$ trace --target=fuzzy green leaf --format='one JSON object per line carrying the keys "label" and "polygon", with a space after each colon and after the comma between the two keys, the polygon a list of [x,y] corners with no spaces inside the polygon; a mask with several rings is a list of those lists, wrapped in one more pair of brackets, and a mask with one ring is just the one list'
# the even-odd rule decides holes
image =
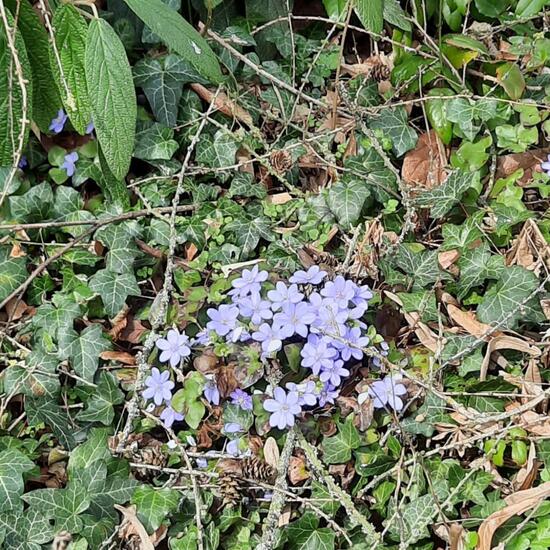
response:
{"label": "fuzzy green leaf", "polygon": [[355,10],[361,22],[366,29],[375,33],[380,33],[383,28],[383,22],[384,0],[356,0],[354,3]]}

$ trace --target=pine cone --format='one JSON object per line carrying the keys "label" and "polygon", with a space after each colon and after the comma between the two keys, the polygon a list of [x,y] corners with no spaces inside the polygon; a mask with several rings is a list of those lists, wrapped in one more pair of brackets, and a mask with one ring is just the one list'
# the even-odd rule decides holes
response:
{"label": "pine cone", "polygon": [[381,62],[373,65],[371,72],[371,77],[378,82],[385,80],[389,80],[391,72],[390,68],[385,64]]}
{"label": "pine cone", "polygon": [[282,175],[292,168],[293,164],[292,157],[291,153],[285,150],[279,150],[273,152],[270,156],[270,162],[272,167],[276,173]]}
{"label": "pine cone", "polygon": [[[130,461],[135,463],[154,466],[162,468],[167,464],[167,458],[162,451],[162,443],[155,440],[150,440],[145,446],[140,447],[137,442],[131,443],[124,454]],[[140,480],[149,481],[159,474],[156,470],[134,466],[133,471],[135,477]]]}
{"label": "pine cone", "polygon": [[276,472],[274,468],[261,459],[256,456],[252,456],[246,458],[241,461],[242,477],[253,480],[271,483],[276,479]]}
{"label": "pine cone", "polygon": [[230,506],[231,507],[237,506],[241,500],[241,489],[238,477],[235,473],[229,472],[224,472],[219,476],[220,492],[223,499],[222,503],[222,507]]}

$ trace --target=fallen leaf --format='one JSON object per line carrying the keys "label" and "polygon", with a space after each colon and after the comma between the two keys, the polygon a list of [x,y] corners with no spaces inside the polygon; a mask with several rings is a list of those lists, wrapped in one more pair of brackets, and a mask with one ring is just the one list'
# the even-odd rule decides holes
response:
{"label": "fallen leaf", "polygon": [[283,527],[288,524],[290,523],[291,514],[292,512],[292,508],[290,504],[286,504],[283,509],[283,511],[280,516],[279,519],[278,523],[278,527]]}
{"label": "fallen leaf", "polygon": [[276,470],[278,469],[280,454],[278,446],[275,439],[272,436],[268,437],[263,446],[263,453],[265,462]]}
{"label": "fallen leaf", "polygon": [[120,351],[104,351],[100,353],[100,357],[105,360],[109,360],[116,361],[122,363],[126,365],[135,365],[136,363],[135,357],[129,353]]}
{"label": "fallen leaf", "polygon": [[132,317],[128,317],[126,326],[122,330],[119,335],[120,340],[136,344],[140,343],[143,333],[148,330],[140,321]]}
{"label": "fallen leaf", "polygon": [[550,247],[535,221],[529,218],[524,224],[521,231],[518,236],[514,241],[510,249],[506,255],[506,263],[508,266],[519,265],[533,272],[538,276],[542,270],[543,264],[550,268]]}
{"label": "fallen leaf", "polygon": [[535,435],[542,437],[550,437],[550,420],[547,415],[541,415],[532,410],[528,410],[521,414],[519,419],[518,426]]}
{"label": "fallen leaf", "polygon": [[535,149],[522,153],[515,153],[499,157],[497,161],[497,167],[495,176],[497,179],[507,177],[521,168],[524,172],[523,176],[518,180],[520,184],[525,184],[532,180],[533,175],[533,171],[541,171],[540,164],[546,160],[547,156],[550,152],[550,147]]}
{"label": "fallen leaf", "polygon": [[289,193],[285,192],[281,193],[279,193],[267,196],[266,200],[269,204],[278,205],[282,205],[293,200],[293,198]]}
{"label": "fallen leaf", "polygon": [[491,331],[491,326],[480,322],[477,319],[475,313],[470,311],[466,312],[451,304],[447,304],[447,308],[448,314],[455,324],[459,325],[471,335],[481,339],[487,339],[486,335]]}
{"label": "fallen leaf", "polygon": [[536,458],[536,448],[534,442],[531,440],[527,461],[518,472],[513,481],[512,485],[515,491],[530,489],[537,475],[539,464],[540,464]]}
{"label": "fallen leaf", "polygon": [[288,472],[289,478],[292,485],[296,485],[310,478],[310,473],[306,467],[306,462],[304,458],[295,456],[291,456],[290,460]]}
{"label": "fallen leaf", "polygon": [[5,309],[9,319],[12,321],[16,321],[22,318],[25,313],[34,311],[33,307],[29,306],[21,299],[17,297],[14,297],[6,303]]}
{"label": "fallen leaf", "polygon": [[431,189],[441,184],[446,178],[446,173],[445,169],[447,162],[447,158],[444,146],[438,135],[433,129],[428,132],[420,135],[416,147],[407,153],[404,159],[402,169],[402,178],[405,183],[412,186],[420,186],[427,189]]}
{"label": "fallen leaf", "polygon": [[141,543],[140,550],[154,550],[154,546],[142,523],[141,523],[136,514],[136,509],[135,505],[125,507],[115,504],[114,507],[122,513],[124,517],[124,519],[119,528],[119,538],[124,541],[125,541],[135,535],[140,539]]}
{"label": "fallen leaf", "polygon": [[215,107],[221,112],[227,116],[237,119],[250,127],[254,126],[252,116],[244,108],[237,104],[223,92],[214,93],[198,83],[191,83],[190,86],[204,101],[210,104],[214,102]]}
{"label": "fallen leaf", "polygon": [[26,255],[20,244],[16,242],[12,246],[12,248],[10,252],[10,257],[13,258],[18,258],[25,257]]}
{"label": "fallen leaf", "polygon": [[212,350],[208,349],[198,355],[193,361],[193,365],[196,370],[203,374],[211,374],[216,372],[219,363],[219,359]]}
{"label": "fallen leaf", "polygon": [[447,270],[459,259],[460,255],[460,251],[456,249],[452,249],[454,250],[450,250],[438,253],[438,261],[442,269]]}
{"label": "fallen leaf", "polygon": [[478,530],[478,534],[479,540],[477,550],[491,550],[492,546],[491,543],[495,531],[509,519],[515,515],[519,515],[539,505],[541,501],[550,495],[550,482],[546,482],[535,488],[519,491],[509,496],[505,497],[506,507],[492,514],[483,520]]}
{"label": "fallen leaf", "polygon": [[125,305],[121,311],[111,320],[112,329],[108,332],[114,342],[118,340],[123,329],[127,326],[128,318],[129,306]]}

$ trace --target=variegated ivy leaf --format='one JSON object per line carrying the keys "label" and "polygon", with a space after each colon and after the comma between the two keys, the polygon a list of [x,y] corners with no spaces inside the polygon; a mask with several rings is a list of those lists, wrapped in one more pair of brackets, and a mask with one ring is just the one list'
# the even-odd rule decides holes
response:
{"label": "variegated ivy leaf", "polygon": [[24,486],[22,474],[34,468],[34,463],[25,455],[21,452],[15,449],[8,449],[0,452],[0,512],[15,511],[21,511],[23,502],[22,504],[20,497],[23,492]]}
{"label": "variegated ivy leaf", "polygon": [[133,272],[127,272],[120,274],[108,269],[104,269],[99,271],[91,278],[89,283],[90,289],[97,293],[101,296],[107,315],[112,318],[121,310],[125,303],[128,296],[138,296],[141,294],[135,277]]}
{"label": "variegated ivy leaf", "polygon": [[64,359],[69,359],[74,370],[78,376],[89,382],[93,382],[94,376],[99,364],[99,354],[111,347],[109,342],[103,335],[101,325],[97,324],[93,324],[85,328],[79,335],[72,329],[67,330],[60,334],[59,339],[59,356]]}
{"label": "variegated ivy leaf", "polygon": [[124,395],[119,388],[117,381],[111,373],[102,370],[98,386],[90,396],[87,402],[86,408],[77,415],[77,419],[83,422],[99,422],[106,426],[110,425],[114,418],[114,406],[123,403],[124,399]]}
{"label": "variegated ivy leaf", "polygon": [[345,228],[348,228],[357,222],[365,202],[370,193],[368,188],[363,181],[356,180],[349,181],[340,181],[330,187],[328,192],[326,201],[328,206],[340,225]]}
{"label": "variegated ivy leaf", "polygon": [[10,246],[0,246],[0,302],[7,298],[18,286],[24,282],[27,276],[26,263],[26,259],[21,257],[15,258],[10,257]]}
{"label": "variegated ivy leaf", "polygon": [[520,320],[528,320],[533,322],[540,321],[544,318],[539,303],[534,294],[540,284],[536,274],[520,266],[512,266],[504,269],[498,282],[486,292],[482,302],[477,309],[477,317],[482,323],[496,324],[500,327],[514,329]]}
{"label": "variegated ivy leaf", "polygon": [[398,158],[415,147],[418,138],[415,130],[408,125],[408,117],[407,112],[403,106],[392,108],[383,109],[380,114],[369,122],[369,126],[374,130],[380,130],[384,136],[390,138],[392,145],[392,150]]}
{"label": "variegated ivy leaf", "polygon": [[479,173],[472,174],[468,172],[464,172],[460,170],[455,170],[447,178],[444,183],[434,188],[423,193],[417,197],[416,202],[420,207],[430,208],[430,212],[433,218],[440,218],[449,212],[454,205],[458,203],[464,192],[470,187],[475,185],[479,179]]}
{"label": "variegated ivy leaf", "polygon": [[134,156],[143,160],[170,160],[178,148],[178,143],[173,139],[174,131],[170,128],[158,123],[155,123],[150,126],[139,131],[136,135],[136,140]]}
{"label": "variegated ivy leaf", "polygon": [[45,220],[49,218],[51,209],[54,199],[52,189],[49,183],[44,182],[30,188],[27,192],[22,195],[10,197],[9,201],[11,213],[15,221],[25,223]]}
{"label": "variegated ivy leaf", "polygon": [[157,58],[145,58],[137,62],[133,69],[134,83],[142,88],[148,100],[154,115],[159,122],[171,128],[176,126],[177,121],[178,107],[182,93],[184,84],[190,82],[208,83],[192,66],[177,54],[170,54]]}
{"label": "variegated ivy leaf", "polygon": [[206,135],[198,142],[196,150],[196,159],[198,163],[211,168],[219,168],[233,165],[235,162],[235,157],[238,147],[238,143],[229,132],[220,130],[213,137]]}
{"label": "variegated ivy leaf", "polygon": [[106,268],[111,271],[118,273],[132,271],[134,260],[138,253],[138,249],[134,240],[140,233],[140,229],[138,224],[134,222],[124,222],[126,223],[113,224],[109,225],[97,232],[97,237],[100,242],[109,249],[106,258]]}
{"label": "variegated ivy leaf", "polygon": [[471,288],[483,284],[486,279],[498,279],[504,268],[504,257],[491,254],[490,247],[485,241],[479,246],[470,250],[463,251],[458,261],[458,266],[460,270],[460,276],[458,284],[459,291],[458,298],[461,299],[465,297]]}
{"label": "variegated ivy leaf", "polygon": [[236,242],[242,249],[242,259],[246,258],[255,249],[259,242],[260,238],[270,241],[273,240],[273,235],[270,230],[271,226],[270,220],[264,217],[260,217],[249,220],[243,219],[234,220],[225,226],[227,231],[234,233]]}
{"label": "variegated ivy leaf", "polygon": [[39,510],[33,509],[28,509],[24,514],[11,512],[0,514],[0,534],[3,530],[5,535],[4,544],[4,548],[16,548],[22,550],[41,550],[43,544],[49,543],[54,537],[55,531],[50,518],[44,516]]}
{"label": "variegated ivy leaf", "polygon": [[168,514],[176,510],[179,502],[180,497],[177,491],[167,488],[155,488],[145,485],[137,488],[132,498],[131,502],[136,505],[138,517],[148,531],[153,531],[157,529]]}
{"label": "variegated ivy leaf", "polygon": [[437,251],[433,250],[422,250],[414,249],[406,244],[401,244],[398,248],[393,261],[393,265],[403,271],[409,279],[414,284],[414,288],[420,288],[432,285],[441,275],[437,259]]}
{"label": "variegated ivy leaf", "polygon": [[70,421],[68,415],[49,397],[37,397],[35,398],[30,398],[26,400],[26,409],[29,426],[35,427],[43,423],[51,428],[53,432],[63,446],[70,451],[75,445],[75,440],[74,433],[78,426],[74,422]]}

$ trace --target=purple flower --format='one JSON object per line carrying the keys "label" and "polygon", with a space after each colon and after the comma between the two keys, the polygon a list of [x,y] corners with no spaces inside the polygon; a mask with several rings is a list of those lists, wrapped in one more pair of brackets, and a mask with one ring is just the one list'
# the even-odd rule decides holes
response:
{"label": "purple flower", "polygon": [[273,314],[271,310],[271,303],[267,300],[262,300],[260,293],[253,293],[248,297],[242,298],[238,303],[239,308],[242,316],[250,318],[253,324],[257,325],[261,324],[263,320],[272,318]]}
{"label": "purple flower", "polygon": [[271,413],[269,421],[271,427],[277,427],[282,430],[286,427],[292,427],[295,423],[295,416],[301,413],[301,407],[298,403],[299,399],[298,393],[290,391],[288,394],[282,388],[278,387],[274,389],[274,398],[265,400],[263,404],[265,410]]}
{"label": "purple flower", "polygon": [[314,406],[317,401],[317,397],[316,384],[313,380],[309,380],[298,385],[292,382],[288,382],[286,385],[287,390],[298,393],[298,404],[301,406]]}
{"label": "purple flower", "polygon": [[335,342],[335,346],[340,350],[340,355],[344,361],[348,361],[353,357],[354,359],[359,360],[363,357],[363,351],[359,348],[364,348],[370,343],[370,339],[366,336],[361,336],[361,329],[357,326],[352,328],[348,328],[344,338],[345,342]]}
{"label": "purple flower", "polygon": [[207,329],[215,332],[220,336],[225,336],[236,327],[239,310],[237,306],[225,304],[221,304],[218,309],[210,308],[207,310],[207,314],[211,320],[207,324]]}
{"label": "purple flower", "polygon": [[193,340],[190,344],[195,344],[195,343],[200,345],[205,346],[210,344],[210,337],[208,329],[205,328],[198,332]]}
{"label": "purple flower", "polygon": [[[386,341],[382,341],[379,345],[381,349],[379,351],[380,355],[381,355],[385,357],[388,355],[389,351],[389,346]],[[381,368],[382,364],[382,362],[380,358],[375,356],[371,358],[371,365],[377,368]]]}
{"label": "purple flower", "polygon": [[305,284],[309,284],[316,285],[322,282],[323,279],[327,276],[327,272],[320,270],[319,266],[313,265],[306,271],[299,270],[294,273],[289,279],[289,283]]}
{"label": "purple flower", "polygon": [[272,304],[273,311],[279,310],[286,303],[296,303],[301,302],[304,297],[303,293],[300,293],[296,284],[293,284],[288,287],[285,283],[280,281],[276,283],[276,289],[268,291],[267,295]]}
{"label": "purple flower", "polygon": [[341,309],[347,308],[349,301],[353,298],[355,293],[353,287],[354,283],[352,281],[346,280],[343,276],[339,275],[332,281],[328,281],[321,291],[321,295],[332,300]]}
{"label": "purple flower", "polygon": [[229,422],[231,423],[226,423],[223,428],[223,430],[226,434],[230,434],[242,432],[244,431],[241,425],[237,423],[233,422]]}
{"label": "purple flower", "polygon": [[239,388],[235,389],[230,395],[232,399],[232,403],[238,405],[241,409],[246,410],[252,410],[253,408],[252,397],[246,393],[246,392]]}
{"label": "purple flower", "polygon": [[171,391],[175,385],[173,381],[169,380],[170,375],[169,371],[160,372],[158,368],[153,367],[150,376],[146,378],[145,383],[146,388],[143,393],[143,397],[147,399],[152,399],[157,406],[162,404],[163,401],[170,402],[172,395]]}
{"label": "purple flower", "polygon": [[339,393],[334,386],[327,382],[322,389],[318,397],[319,406],[324,407],[327,403],[334,404],[334,400],[337,398]]}
{"label": "purple flower", "polygon": [[549,154],[546,162],[541,163],[541,168],[546,174],[550,176],[550,154]]}
{"label": "purple flower", "polygon": [[282,311],[274,316],[274,325],[278,326],[287,339],[296,333],[305,338],[308,334],[309,329],[308,325],[312,323],[315,319],[315,315],[308,304],[302,302],[298,303],[287,303],[283,303]]}
{"label": "purple flower", "polygon": [[264,322],[258,329],[259,330],[252,334],[252,339],[261,343],[262,350],[265,355],[273,354],[282,348],[282,341],[285,337],[278,327],[273,327]]}
{"label": "purple flower", "polygon": [[64,156],[64,161],[60,167],[60,168],[66,170],[67,176],[72,177],[75,171],[75,164],[79,157],[77,152],[74,151]]}
{"label": "purple flower", "polygon": [[220,395],[219,390],[214,380],[208,380],[204,387],[203,393],[208,402],[214,405],[219,405],[220,401]]}
{"label": "purple flower", "polygon": [[384,380],[379,380],[370,385],[368,389],[368,394],[373,400],[373,404],[375,408],[384,408],[387,404],[396,411],[402,411],[404,404],[402,400],[399,396],[405,395],[407,392],[406,388],[400,381],[403,377],[399,374],[385,376]]}
{"label": "purple flower", "polygon": [[261,283],[267,280],[268,276],[268,271],[259,271],[258,265],[255,265],[252,270],[244,269],[240,277],[236,279],[232,282],[233,289],[228,294],[232,296],[238,296],[243,297],[255,293],[259,293],[261,289]]}
{"label": "purple flower", "polygon": [[227,443],[226,450],[227,453],[235,457],[242,457],[247,456],[251,454],[249,449],[242,450],[241,439],[235,439]]}
{"label": "purple flower", "polygon": [[191,354],[191,350],[189,346],[189,337],[184,333],[180,334],[178,330],[172,329],[168,331],[166,339],[159,339],[156,341],[156,345],[162,352],[159,358],[161,362],[169,361],[172,367],[177,367],[183,358],[187,357]]}
{"label": "purple flower", "polygon": [[63,109],[60,109],[56,117],[52,119],[52,120],[49,126],[49,130],[56,134],[62,132],[65,124],[67,120],[68,116]]}
{"label": "purple flower", "polygon": [[323,368],[320,374],[320,380],[323,382],[330,382],[334,386],[339,386],[341,382],[341,378],[349,376],[349,371],[343,367],[344,363],[342,360],[337,360],[328,368]]}
{"label": "purple flower", "polygon": [[169,404],[162,412],[159,419],[163,420],[164,425],[168,428],[172,428],[171,427],[175,421],[181,421],[184,419],[184,415],[175,411]]}
{"label": "purple flower", "polygon": [[349,310],[339,308],[338,303],[333,301],[330,299],[324,299],[322,305],[318,309],[316,318],[311,327],[312,332],[320,332],[329,337],[332,336],[336,336],[341,338],[345,335],[347,328],[345,324],[349,316]]}
{"label": "purple flower", "polygon": [[22,155],[18,164],[18,168],[19,168],[22,170],[28,166],[28,161],[26,156],[24,155]]}
{"label": "purple flower", "polygon": [[373,293],[368,285],[359,286],[352,282],[352,287],[354,291],[354,295],[351,299],[352,303],[357,306],[364,306],[366,311],[368,305],[368,301],[373,298]]}
{"label": "purple flower", "polygon": [[93,121],[90,121],[86,127],[85,132],[85,134],[89,135],[92,134],[95,128]]}
{"label": "purple flower", "polygon": [[337,351],[329,345],[326,338],[315,335],[309,335],[307,343],[304,346],[301,351],[301,356],[302,358],[301,365],[312,370],[315,375],[319,374],[321,368],[330,368],[337,357]]}

